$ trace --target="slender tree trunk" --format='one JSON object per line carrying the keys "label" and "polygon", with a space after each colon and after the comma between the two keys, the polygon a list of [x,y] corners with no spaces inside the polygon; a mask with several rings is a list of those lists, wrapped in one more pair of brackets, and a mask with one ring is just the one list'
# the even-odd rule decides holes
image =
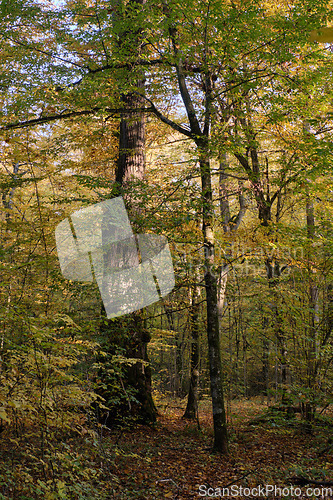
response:
{"label": "slender tree trunk", "polygon": [[[223,229],[224,233],[235,233],[240,225],[246,212],[247,206],[245,198],[243,194],[243,186],[241,182],[239,182],[239,191],[238,195],[239,207],[239,211],[236,217],[231,218],[229,202],[229,195],[227,185],[227,176],[226,172],[227,164],[227,156],[225,153],[223,157],[220,161],[219,184],[220,211]],[[218,297],[219,315],[220,325],[222,318],[229,270],[229,266],[228,259],[231,258],[231,253],[227,247],[225,250],[225,259],[220,266],[220,272],[218,286]]]}
{"label": "slender tree trunk", "polygon": [[262,370],[263,388],[263,392],[269,402],[270,397],[269,388],[269,344],[268,340],[264,339],[263,338],[262,353]]}
{"label": "slender tree trunk", "polygon": [[213,274],[211,269],[205,271],[206,298],[207,302],[207,331],[209,359],[210,383],[213,408],[214,438],[213,450],[224,453],[228,452],[228,443],[226,419],[224,399],[223,388],[223,379],[221,359],[221,352],[218,315],[217,292],[217,285],[216,278]]}
{"label": "slender tree trunk", "polygon": [[199,322],[198,324],[199,316],[199,303],[198,305],[199,292],[198,288],[195,284],[191,290],[190,319],[191,344],[190,375],[190,385],[188,395],[187,406],[183,418],[195,420],[196,419],[199,425],[198,404],[198,393],[199,371]]}
{"label": "slender tree trunk", "polygon": [[[215,267],[213,224],[214,207],[212,193],[210,164],[209,159],[209,140],[212,106],[212,78],[208,71],[205,75],[205,82],[204,123],[202,129],[199,121],[193,102],[186,83],[186,73],[184,69],[182,58],[177,41],[178,35],[178,27],[171,23],[169,32],[174,51],[179,91],[188,117],[191,137],[194,141],[198,149],[201,183],[202,209],[202,231],[204,247],[204,279],[206,294],[207,330],[209,361],[210,381],[213,411],[214,433],[214,439],[213,450],[217,452],[226,453],[228,449],[228,440],[223,390],[223,378],[221,362],[221,352],[219,328],[217,285],[217,275]],[[169,4],[164,4],[164,13],[169,19],[171,10]]]}
{"label": "slender tree trunk", "polygon": [[309,332],[307,336],[309,340],[308,343],[308,384],[310,388],[314,387],[316,375],[316,345],[318,321],[318,288],[313,279],[311,264],[311,247],[315,234],[315,226],[314,209],[313,202],[308,195],[306,203],[307,229],[307,234],[309,242],[308,259],[309,287],[309,305],[310,311],[309,324],[308,328]]}
{"label": "slender tree trunk", "polygon": [[[317,367],[316,359],[317,357],[316,352],[317,332],[319,320],[318,317],[318,287],[313,278],[313,272],[311,264],[312,251],[311,250],[313,240],[315,236],[315,222],[313,202],[308,194],[307,194],[306,207],[307,230],[308,242],[308,264],[309,286],[309,322],[306,336],[308,340],[307,354],[308,366],[307,365],[308,373],[308,388],[313,389],[316,383]],[[306,420],[310,422],[314,416],[315,408],[314,404],[309,401],[303,404],[302,413]]]}
{"label": "slender tree trunk", "polygon": [[206,294],[207,330],[209,362],[210,382],[213,409],[214,439],[213,450],[218,452],[225,453],[228,451],[228,439],[225,408],[223,389],[223,380],[220,337],[217,280],[214,255],[214,237],[212,225],[213,219],[213,208],[210,165],[207,155],[208,140],[203,143],[198,144],[201,156],[200,161],[200,167],[202,187],[203,205],[203,227],[202,227],[204,243],[204,265],[205,273],[204,278]]}
{"label": "slender tree trunk", "polygon": [[[227,157],[225,153],[224,156],[220,161],[219,186],[220,211],[224,233],[229,233],[231,228],[230,227],[230,210],[227,186],[226,185],[227,177],[225,172],[227,164]],[[220,269],[218,287],[218,299],[219,319],[220,327],[221,325],[222,319],[228,278],[229,268],[228,261],[224,260],[221,262]],[[231,257],[230,253],[226,248],[226,257]]]}
{"label": "slender tree trunk", "polygon": [[[13,199],[15,190],[15,186],[11,188],[5,188],[2,192],[2,200],[3,206],[5,210],[5,219],[7,223],[9,223],[11,218],[11,211],[13,207]],[[13,163],[13,171],[12,180],[16,180],[18,175],[20,166],[19,162],[15,162],[17,163]]]}
{"label": "slender tree trunk", "polygon": [[325,299],[326,304],[324,316],[324,337],[322,342],[322,346],[325,346],[329,340],[331,336],[333,329],[333,286],[332,284],[328,284],[326,288],[326,301]]}

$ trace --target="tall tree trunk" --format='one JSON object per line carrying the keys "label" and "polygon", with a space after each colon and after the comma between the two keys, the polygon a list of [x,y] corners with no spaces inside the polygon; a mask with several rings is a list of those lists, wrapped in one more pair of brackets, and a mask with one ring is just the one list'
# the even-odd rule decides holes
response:
{"label": "tall tree trunk", "polygon": [[[142,311],[137,311],[128,317],[119,319],[125,330],[129,328],[130,332],[129,342],[126,347],[126,357],[131,358],[136,358],[140,361],[127,367],[127,383],[136,390],[135,396],[141,405],[135,407],[136,417],[145,422],[152,422],[156,420],[157,411],[152,398],[151,372],[147,350],[147,345],[150,340],[150,335],[144,325],[144,315]],[[116,173],[116,180],[121,186],[123,194],[133,217],[140,215],[135,200],[131,195],[129,182],[144,179],[145,175],[145,125],[143,113],[132,113],[122,115],[120,126],[119,149],[119,158]],[[143,97],[137,94],[131,94],[123,97],[124,104],[132,109],[143,108]],[[138,86],[143,88],[143,79]]]}
{"label": "tall tree trunk", "polygon": [[[202,210],[202,232],[204,248],[204,279],[206,294],[207,330],[209,361],[210,381],[213,411],[214,433],[214,439],[213,450],[217,452],[226,453],[228,449],[228,441],[223,389],[223,378],[221,362],[221,351],[219,329],[218,300],[217,293],[217,277],[215,268],[213,222],[214,207],[212,194],[211,175],[209,156],[209,141],[212,106],[212,78],[208,70],[204,76],[205,82],[204,122],[202,130],[186,81],[186,73],[183,65],[182,56],[177,42],[178,34],[178,28],[170,18],[171,10],[171,5],[164,4],[164,13],[170,22],[169,32],[175,56],[178,85],[179,90],[188,118],[190,131],[178,126],[176,127],[191,137],[196,144],[199,157],[201,184]],[[167,124],[172,123],[168,118]]]}
{"label": "tall tree trunk", "polygon": [[[221,217],[223,225],[223,229],[226,234],[237,230],[246,212],[246,203],[242,191],[242,185],[239,186],[239,212],[231,225],[231,219],[228,195],[226,170],[227,166],[227,158],[225,154],[220,161],[219,192]],[[226,260],[217,268],[219,271],[217,278],[217,305],[219,329],[220,329],[223,312],[229,268],[229,264]],[[206,167],[202,167],[202,177],[203,183],[206,187],[202,194],[206,193],[206,199],[204,203],[212,203],[212,199],[208,199],[208,195],[211,196],[210,174],[210,170],[206,171]],[[195,362],[191,363],[192,368],[190,389],[188,406],[193,397],[192,386],[192,381],[197,384],[196,379],[197,375],[195,366],[198,362],[196,353],[193,353]],[[209,212],[206,206],[206,211],[205,215],[207,219],[206,224],[209,228],[212,221],[208,220]],[[206,230],[206,236],[209,235],[209,230]],[[190,410],[186,409],[185,416]],[[205,270],[207,266],[205,262]],[[194,412],[192,408],[192,416]],[[211,167],[208,164],[208,169]]]}
{"label": "tall tree trunk", "polygon": [[[134,396],[138,403],[129,405],[122,409],[123,416],[128,412],[140,421],[148,423],[156,420],[157,411],[152,398],[151,372],[146,345],[150,342],[150,335],[145,326],[144,315],[142,311],[137,311],[133,313],[115,320],[104,322],[103,331],[107,330],[109,341],[109,351],[114,352],[118,346],[123,349],[127,358],[138,359],[138,363],[126,365],[123,381],[124,389],[130,393],[134,388]],[[144,106],[144,76],[143,71],[141,75],[137,75],[134,84],[138,91],[121,96],[124,108],[130,110],[122,113],[119,130],[119,152],[116,170],[116,183],[114,193],[123,195],[129,211],[133,218],[140,215],[136,201],[131,192],[131,181],[142,181],[145,177],[145,118],[141,110]],[[141,50],[142,40],[142,34],[139,28],[133,27],[133,31],[125,32],[120,37],[120,49],[123,43],[128,43],[128,36],[131,40],[130,49],[130,55],[138,56]],[[145,3],[145,0],[130,0],[129,6],[138,8]],[[115,16],[126,16],[126,11],[122,13],[116,12]],[[134,78],[129,74],[129,78]]]}

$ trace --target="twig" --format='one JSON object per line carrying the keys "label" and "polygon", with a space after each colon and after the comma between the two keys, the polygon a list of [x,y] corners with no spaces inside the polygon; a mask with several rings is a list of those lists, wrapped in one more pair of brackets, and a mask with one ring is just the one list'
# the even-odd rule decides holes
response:
{"label": "twig", "polygon": [[293,482],[293,483],[302,486],[306,486],[304,485],[310,484],[324,486],[333,486],[333,481],[331,480],[315,480],[308,478],[304,476],[294,476],[289,479]]}
{"label": "twig", "polygon": [[223,486],[223,488],[228,488],[228,487],[233,485],[237,483],[251,474],[257,470],[257,469],[253,470],[252,470],[243,474],[242,476],[231,482],[226,485]]}
{"label": "twig", "polygon": [[179,495],[179,490],[180,490],[179,486],[174,480],[170,478],[171,479],[165,479],[157,480],[155,484],[162,483],[171,482],[177,489],[177,491],[174,497],[174,500],[176,500]]}

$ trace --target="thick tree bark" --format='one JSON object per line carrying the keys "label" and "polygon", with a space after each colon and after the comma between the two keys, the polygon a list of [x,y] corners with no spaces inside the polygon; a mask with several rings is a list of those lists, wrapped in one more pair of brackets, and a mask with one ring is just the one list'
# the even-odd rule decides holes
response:
{"label": "thick tree bark", "polygon": [[[150,342],[150,336],[144,324],[144,315],[142,311],[137,311],[126,316],[107,322],[108,335],[111,353],[117,345],[123,349],[127,358],[138,359],[138,363],[126,365],[123,381],[124,389],[130,392],[134,391],[134,396],[139,403],[129,405],[122,408],[123,417],[129,413],[141,422],[147,423],[156,421],[157,412],[152,396],[151,372],[146,345]],[[144,106],[144,75],[142,71],[141,79],[137,73],[135,84],[137,91],[122,96],[123,110],[130,110],[122,112],[119,130],[119,152],[115,176],[116,183],[114,193],[123,195],[129,211],[134,218],[139,215],[139,210],[131,192],[131,181],[143,181],[145,177],[145,119],[142,110]],[[128,42],[128,36],[132,42],[129,49],[132,56],[141,54],[142,35],[139,29],[133,28],[133,32],[125,32],[120,39],[120,45]],[[138,7],[144,4],[146,0],[131,0],[129,3]],[[116,15],[126,15],[126,13]]]}
{"label": "thick tree bark", "polygon": [[[123,113],[121,117],[119,139],[119,153],[116,171],[116,182],[124,188],[130,181],[141,180],[145,179],[145,122],[143,113],[132,114],[134,113]],[[144,98],[140,95],[134,93],[122,97],[125,106],[131,109],[142,108],[144,105]],[[144,91],[144,83],[142,79],[138,86]]]}
{"label": "thick tree bark", "polygon": [[[157,411],[152,398],[151,373],[147,351],[147,345],[150,340],[150,335],[144,327],[144,316],[141,310],[117,320],[128,333],[128,342],[125,347],[126,351],[126,357],[139,359],[137,363],[126,368],[126,376],[125,383],[135,389],[135,396],[140,404],[132,406],[132,411],[139,420],[147,423],[156,421]],[[121,187],[121,192],[124,196],[133,216],[138,215],[138,211],[135,201],[131,196],[130,187],[130,181],[144,180],[145,172],[145,130],[144,117],[142,113],[135,115],[131,114],[122,115],[120,126],[119,149],[119,156],[116,174],[116,181]],[[132,109],[141,107],[143,98],[135,93],[123,97],[124,103]],[[111,330],[114,322],[110,322]]]}

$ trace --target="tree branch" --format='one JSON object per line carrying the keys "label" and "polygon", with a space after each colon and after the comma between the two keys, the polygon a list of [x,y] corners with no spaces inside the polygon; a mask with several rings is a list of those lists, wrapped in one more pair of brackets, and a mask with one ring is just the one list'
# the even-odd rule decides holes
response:
{"label": "tree branch", "polygon": [[81,69],[90,69],[86,66],[82,66],[82,65],[68,59],[63,58],[57,55],[38,48],[33,46],[29,46],[28,44],[14,38],[10,37],[9,36],[5,34],[0,32],[0,35],[16,44],[21,46],[29,50],[35,51],[48,56],[49,57],[59,60],[67,64],[71,64],[72,65],[80,68]]}
{"label": "tree branch", "polygon": [[0,131],[4,131],[25,128],[52,122],[54,121],[81,116],[86,116],[93,115],[99,112],[104,112],[113,114],[128,113],[148,112],[153,110],[149,108],[137,108],[133,109],[123,108],[103,108],[95,107],[90,110],[74,111],[64,112],[56,114],[38,118],[11,123],[4,126],[0,127]]}
{"label": "tree branch", "polygon": [[155,106],[153,102],[147,97],[143,96],[150,104],[152,108],[145,108],[150,111],[156,116],[164,123],[168,125],[178,132],[192,139],[194,139],[193,134],[190,130],[184,128],[163,115]]}
{"label": "tree branch", "polygon": [[[171,26],[169,29],[169,32],[175,56],[178,60],[176,64],[176,69],[179,88],[180,93],[185,107],[188,118],[191,131],[196,137],[202,136],[202,134],[200,126],[192,100],[186,84],[185,73],[183,66],[182,58],[179,56],[179,52],[176,40],[177,30],[176,28]],[[164,11],[168,14],[168,8]]]}

